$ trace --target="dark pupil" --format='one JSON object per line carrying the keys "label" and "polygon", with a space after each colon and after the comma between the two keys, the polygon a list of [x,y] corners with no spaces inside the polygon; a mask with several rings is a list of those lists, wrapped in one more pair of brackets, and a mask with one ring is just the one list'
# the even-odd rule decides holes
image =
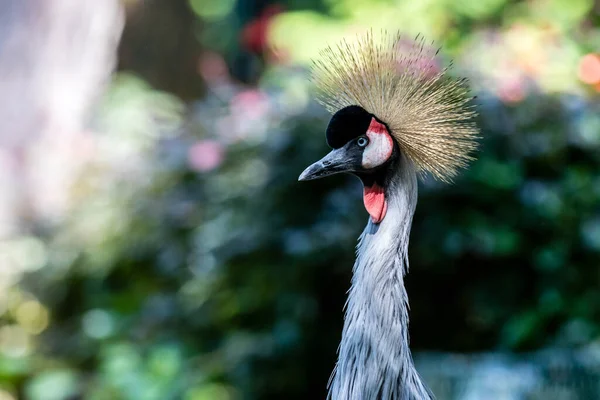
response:
{"label": "dark pupil", "polygon": [[359,138],[358,143],[359,146],[363,146],[366,145],[366,139],[364,138]]}

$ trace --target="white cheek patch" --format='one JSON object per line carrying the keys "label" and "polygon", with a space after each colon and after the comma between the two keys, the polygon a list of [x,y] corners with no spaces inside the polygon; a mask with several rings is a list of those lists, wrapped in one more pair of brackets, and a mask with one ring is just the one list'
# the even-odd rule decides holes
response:
{"label": "white cheek patch", "polygon": [[371,122],[366,134],[369,139],[369,143],[363,152],[362,161],[362,166],[367,169],[374,168],[383,164],[389,159],[393,151],[393,141],[384,124],[379,123],[375,118],[372,118]]}

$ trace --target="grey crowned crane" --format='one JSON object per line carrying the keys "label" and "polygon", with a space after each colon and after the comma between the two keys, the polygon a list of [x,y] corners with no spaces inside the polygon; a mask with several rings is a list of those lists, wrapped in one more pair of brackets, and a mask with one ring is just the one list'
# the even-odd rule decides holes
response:
{"label": "grey crowned crane", "polygon": [[444,182],[450,182],[473,158],[479,132],[474,120],[476,113],[465,80],[453,78],[443,69],[436,69],[435,53],[430,52],[419,37],[407,47],[397,34],[382,34],[380,39],[369,33],[352,42],[345,41],[322,50],[320,59],[313,63],[313,80],[319,93],[319,101],[333,114],[326,131],[326,141],[333,150],[320,160],[309,166],[299,177],[300,182],[340,173],[350,173],[358,177],[364,185],[364,204],[370,218],[358,242],[352,280],[345,309],[344,324],[337,363],[329,383],[329,400],[420,400],[434,398],[415,369],[409,346],[408,321],[408,298],[404,283],[409,264],[407,253],[412,220],[417,201],[417,176],[423,171]]}

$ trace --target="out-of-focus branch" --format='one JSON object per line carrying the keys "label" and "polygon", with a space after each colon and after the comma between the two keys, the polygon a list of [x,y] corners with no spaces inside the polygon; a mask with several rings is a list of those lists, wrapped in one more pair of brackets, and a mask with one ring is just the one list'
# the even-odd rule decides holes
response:
{"label": "out-of-focus branch", "polygon": [[195,16],[190,7],[187,0],[154,0],[139,2],[127,9],[127,21],[119,51],[119,70],[132,71],[143,78],[155,88],[172,93],[185,100],[198,99],[204,92],[204,85],[198,74],[198,59],[203,48],[197,37],[201,27],[201,21]]}
{"label": "out-of-focus branch", "polygon": [[98,2],[74,0],[0,0],[0,145],[19,145],[48,130],[73,131],[81,129],[90,106],[97,97],[116,63],[116,50],[123,26],[122,10],[118,0],[105,0]]}
{"label": "out-of-focus branch", "polygon": [[[65,191],[69,181],[59,168],[50,168],[69,162],[69,155],[78,154],[74,143],[84,130],[93,104],[101,93],[116,64],[116,53],[124,22],[123,10],[119,0],[86,1],[76,0],[0,0],[0,226],[0,236],[15,230],[18,219],[30,216],[32,209],[39,209],[29,195],[32,189],[44,191],[48,185],[58,184]],[[51,155],[45,162],[37,163],[42,150]],[[45,201],[52,204],[52,198]]]}

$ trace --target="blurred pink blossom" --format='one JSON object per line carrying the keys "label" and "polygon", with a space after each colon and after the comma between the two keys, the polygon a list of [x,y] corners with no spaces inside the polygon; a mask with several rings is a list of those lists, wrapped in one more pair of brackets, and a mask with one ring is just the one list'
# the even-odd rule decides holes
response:
{"label": "blurred pink blossom", "polygon": [[229,71],[226,62],[220,54],[213,52],[206,52],[199,58],[197,66],[198,72],[206,82],[211,83],[227,82],[229,79]]}
{"label": "blurred pink blossom", "polygon": [[217,121],[217,133],[223,140],[235,142],[251,138],[257,138],[263,134],[269,122],[269,113],[271,106],[268,96],[258,89],[248,89],[238,93],[231,99],[229,113]]}
{"label": "blurred pink blossom", "polygon": [[188,165],[194,170],[200,172],[208,172],[218,167],[222,162],[224,158],[224,148],[220,143],[214,140],[201,140],[191,146],[188,151]]}
{"label": "blurred pink blossom", "polygon": [[500,99],[505,103],[517,103],[523,100],[527,93],[527,89],[525,80],[522,76],[519,75],[515,76],[508,77],[499,82],[499,86],[497,89],[497,94]]}
{"label": "blurred pink blossom", "polygon": [[256,119],[260,119],[265,118],[269,110],[269,103],[267,95],[261,91],[256,89],[250,89],[241,92],[234,96],[231,102],[231,110],[233,115],[242,115],[247,118]]}
{"label": "blurred pink blossom", "polygon": [[587,84],[595,84],[600,83],[600,55],[590,53],[581,58],[579,65],[578,72],[578,76],[580,80]]}
{"label": "blurred pink blossom", "polygon": [[[437,48],[421,42],[421,39],[412,40],[406,39],[400,39],[397,44],[397,51],[399,55],[398,63],[397,67],[399,71],[406,69],[410,69],[412,73],[421,74],[426,79],[432,78],[441,72],[441,63],[437,54]],[[417,53],[417,49],[422,45],[422,49]]]}

